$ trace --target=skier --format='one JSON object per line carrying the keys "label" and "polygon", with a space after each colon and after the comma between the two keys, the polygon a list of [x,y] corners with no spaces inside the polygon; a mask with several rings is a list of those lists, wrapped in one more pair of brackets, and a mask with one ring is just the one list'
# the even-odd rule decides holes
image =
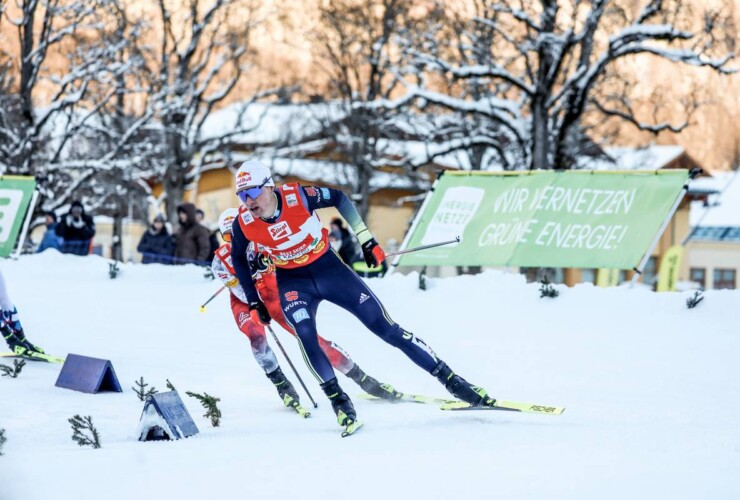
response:
{"label": "skier", "polygon": [[26,337],[22,326],[19,319],[17,310],[10,298],[8,293],[7,288],[2,272],[0,272],[0,306],[2,310],[0,314],[0,332],[10,349],[19,356],[30,355],[34,353],[45,354],[44,350],[28,341]]}
{"label": "skier", "polygon": [[[232,225],[238,214],[238,209],[232,208],[224,211],[219,218],[219,229],[225,242],[217,250],[212,263],[213,272],[230,290],[231,308],[239,329],[249,338],[254,357],[276,387],[285,404],[299,411],[300,403],[298,395],[279,367],[277,360],[266,339],[265,328],[259,321],[252,321],[245,293],[236,276],[231,261],[231,247]],[[288,332],[294,332],[286,322],[281,308],[273,266],[265,252],[255,250],[255,244],[250,244],[248,251],[248,258],[253,271],[249,281],[254,283],[261,300],[266,306],[271,316]],[[339,346],[319,336],[318,341],[321,348],[335,368],[358,384],[366,392],[376,397],[397,402],[402,394],[389,385],[381,383],[364,372]]]}
{"label": "skier", "polygon": [[316,314],[319,303],[325,299],[351,312],[369,329],[383,340],[404,352],[413,362],[438,379],[454,397],[473,405],[495,405],[495,399],[489,397],[485,389],[473,385],[452,371],[425,342],[393,321],[379,300],[370,289],[329,247],[327,233],[314,210],[334,206],[351,227],[360,243],[364,259],[370,267],[380,266],[385,258],[384,251],[371,234],[351,201],[339,190],[323,187],[304,187],[292,182],[276,188],[269,169],[258,161],[253,160],[242,163],[236,174],[236,192],[242,203],[237,222],[232,229],[232,256],[233,266],[246,295],[254,322],[270,323],[271,315],[251,281],[247,254],[249,242],[263,245],[271,255],[274,265],[281,304],[288,324],[295,333],[311,369],[331,402],[339,424],[346,427],[346,434],[359,427],[355,410],[349,397],[340,387],[324,352],[320,349],[316,329]]}

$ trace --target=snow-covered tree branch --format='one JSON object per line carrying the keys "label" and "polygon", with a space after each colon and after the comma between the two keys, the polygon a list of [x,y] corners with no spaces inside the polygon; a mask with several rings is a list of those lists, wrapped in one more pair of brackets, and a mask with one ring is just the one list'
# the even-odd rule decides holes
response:
{"label": "snow-covered tree branch", "polygon": [[[735,35],[729,15],[720,10],[705,12],[702,24],[696,22],[696,16],[686,13],[680,0],[648,0],[635,9],[634,2],[615,0],[572,1],[544,0],[529,3],[503,0],[487,2],[482,0],[473,2],[474,11],[458,11],[440,2],[430,13],[427,33],[406,41],[406,50],[418,70],[442,77],[447,99],[439,98],[440,88],[407,87],[422,105],[433,104],[463,117],[461,125],[471,120],[487,120],[489,129],[525,130],[525,135],[514,141],[502,133],[498,150],[507,152],[519,147],[517,168],[572,168],[578,150],[591,139],[585,134],[587,117],[600,115],[619,119],[653,133],[683,130],[700,101],[685,102],[686,119],[681,122],[651,121],[631,106],[629,95],[611,95],[607,76],[624,58],[656,57],[677,63],[675,67],[688,66],[703,68],[722,74],[737,72],[732,65]],[[519,109],[521,113],[495,116],[490,113],[494,106],[502,110]],[[499,164],[504,166],[508,163],[500,158]]]}

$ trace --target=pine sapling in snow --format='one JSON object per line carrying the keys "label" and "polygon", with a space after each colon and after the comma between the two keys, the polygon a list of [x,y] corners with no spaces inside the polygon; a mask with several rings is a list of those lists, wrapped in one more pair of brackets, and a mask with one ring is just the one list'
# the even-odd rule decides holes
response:
{"label": "pine sapling in snow", "polygon": [[2,450],[3,446],[7,440],[7,439],[5,436],[5,429],[0,429],[0,456],[2,456],[3,455]]}
{"label": "pine sapling in snow", "polygon": [[558,297],[559,293],[553,286],[546,275],[544,275],[540,282],[541,283],[540,292],[540,298],[547,297],[553,298]]}
{"label": "pine sapling in snow", "polygon": [[7,366],[9,365],[0,364],[0,371],[3,371],[2,376],[7,376],[11,378],[16,378],[21,373],[22,369],[26,364],[24,360],[14,360],[14,367]]}
{"label": "pine sapling in snow", "polygon": [[207,410],[203,417],[209,418],[213,427],[218,427],[220,424],[221,412],[216,403],[221,399],[204,393],[203,395],[187,391],[186,394],[199,400],[204,408]]}
{"label": "pine sapling in snow", "polygon": [[170,379],[166,379],[166,387],[172,391],[178,392],[177,391],[174,386],[169,380]]}
{"label": "pine sapling in snow", "polygon": [[133,387],[132,388],[137,395],[141,401],[145,401],[148,397],[157,393],[158,391],[153,387],[147,389],[145,388],[149,385],[144,382],[144,380],[141,376],[139,381],[135,381],[135,383],[139,388]]}
{"label": "pine sapling in snow", "polygon": [[687,298],[686,302],[687,308],[691,309],[692,308],[696,307],[703,299],[704,298],[702,293],[700,290],[696,290],[698,291],[695,291],[694,295],[688,298]]}
{"label": "pine sapling in snow", "polygon": [[119,267],[119,263],[116,261],[109,263],[109,275],[110,279],[115,279],[118,275],[120,271]]}
{"label": "pine sapling in snow", "polygon": [[71,424],[73,432],[72,438],[80,446],[91,446],[96,449],[101,447],[99,433],[93,424],[91,416],[81,417],[80,415],[76,415],[67,421]]}
{"label": "pine sapling in snow", "polygon": [[427,278],[426,274],[427,268],[425,265],[419,275],[418,284],[418,288],[423,291],[427,290]]}

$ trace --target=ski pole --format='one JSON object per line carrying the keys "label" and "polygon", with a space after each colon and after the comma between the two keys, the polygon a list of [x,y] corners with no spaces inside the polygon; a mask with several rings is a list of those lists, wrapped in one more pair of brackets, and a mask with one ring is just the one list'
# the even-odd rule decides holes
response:
{"label": "ski pole", "polygon": [[436,243],[424,245],[416,247],[406,249],[399,251],[388,253],[387,252],[386,257],[391,257],[405,254],[436,247],[460,242],[460,238],[458,235],[455,239]]}
{"label": "ski pole", "polygon": [[305,384],[296,369],[275,333],[269,324],[266,327],[270,332],[273,338],[282,352],[299,381],[311,402],[313,403],[314,409],[318,407],[317,403],[315,402]]}
{"label": "ski pole", "polygon": [[206,312],[206,305],[209,303],[225,289],[226,287],[225,285],[221,285],[223,286],[217,290],[209,299],[200,306],[200,312]]}

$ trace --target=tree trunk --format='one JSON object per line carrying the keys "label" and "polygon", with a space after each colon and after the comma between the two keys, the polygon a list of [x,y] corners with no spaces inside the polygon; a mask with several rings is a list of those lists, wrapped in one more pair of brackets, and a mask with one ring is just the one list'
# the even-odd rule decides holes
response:
{"label": "tree trunk", "polygon": [[123,217],[121,211],[120,203],[113,217],[113,231],[111,253],[111,258],[116,261],[123,262],[122,247],[122,221]]}
{"label": "tree trunk", "polygon": [[175,229],[178,223],[177,208],[182,202],[184,197],[184,173],[179,165],[171,165],[168,169],[164,178],[164,187],[166,195],[166,214],[167,218],[172,224]]}
{"label": "tree trunk", "polygon": [[548,160],[549,142],[548,117],[544,96],[538,95],[534,97],[532,104],[532,120],[533,154],[532,154],[530,170],[539,169],[549,169],[549,164]]}
{"label": "tree trunk", "polygon": [[353,200],[362,219],[366,221],[369,212],[370,200],[370,180],[372,176],[372,166],[367,165],[358,167],[358,180],[359,184],[356,190],[356,194],[359,199]]}

